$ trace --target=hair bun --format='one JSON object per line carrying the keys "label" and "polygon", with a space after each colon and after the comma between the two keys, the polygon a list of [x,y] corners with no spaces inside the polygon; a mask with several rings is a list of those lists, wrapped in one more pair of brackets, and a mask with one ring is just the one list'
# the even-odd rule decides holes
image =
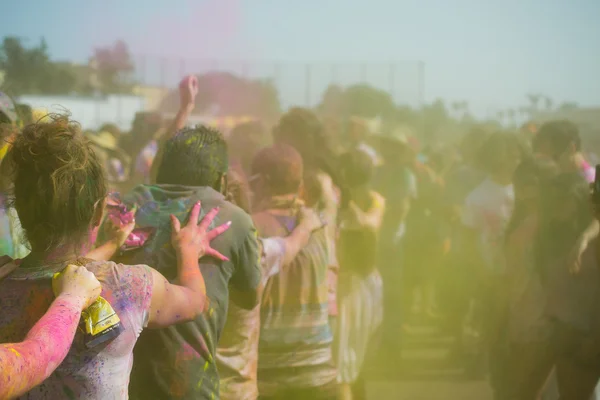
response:
{"label": "hair bun", "polygon": [[16,169],[40,172],[54,173],[63,168],[75,169],[82,168],[87,161],[90,150],[88,146],[81,146],[84,140],[79,124],[71,121],[66,115],[49,114],[47,117],[50,121],[34,123],[26,126],[20,135],[15,138],[12,150],[12,160]]}

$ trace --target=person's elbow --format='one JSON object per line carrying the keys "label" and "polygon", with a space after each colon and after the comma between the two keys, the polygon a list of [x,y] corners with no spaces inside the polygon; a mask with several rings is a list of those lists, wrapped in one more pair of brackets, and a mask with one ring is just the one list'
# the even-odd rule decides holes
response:
{"label": "person's elbow", "polygon": [[176,317],[177,323],[193,321],[207,311],[208,307],[208,301],[206,295],[202,295],[196,292],[189,290],[184,301],[185,307],[181,311]]}
{"label": "person's elbow", "polygon": [[251,310],[255,308],[259,304],[260,300],[259,292],[257,289],[237,290],[233,289],[230,293],[230,299],[239,307],[246,310]]}

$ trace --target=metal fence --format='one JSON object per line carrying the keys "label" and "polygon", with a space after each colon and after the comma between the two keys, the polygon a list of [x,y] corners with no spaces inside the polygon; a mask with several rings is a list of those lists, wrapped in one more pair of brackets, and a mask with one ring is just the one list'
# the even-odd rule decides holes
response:
{"label": "metal fence", "polygon": [[363,83],[387,91],[397,104],[419,106],[423,102],[425,86],[425,65],[421,62],[355,63],[314,62],[310,63],[292,62],[271,62],[180,59],[145,55],[134,57],[134,69],[132,78],[143,90],[130,95],[117,95],[103,96],[97,94],[89,97],[75,96],[22,96],[19,101],[36,108],[44,108],[49,111],[60,112],[69,109],[76,120],[80,121],[85,128],[97,129],[106,122],[113,122],[126,131],[130,127],[137,111],[160,109],[163,100],[168,91],[175,88],[183,76],[190,74],[202,74],[214,71],[229,72],[235,75],[253,80],[269,80],[277,90],[281,109],[285,110],[291,106],[315,107],[320,102],[324,92],[332,83],[343,87]]}
{"label": "metal fence", "polygon": [[387,91],[397,104],[418,105],[423,103],[425,87],[425,64],[419,61],[404,61],[383,63],[365,62],[309,62],[261,61],[169,58],[160,56],[141,55],[134,58],[136,81],[144,85],[167,88],[173,88],[184,74],[201,74],[212,71],[226,71],[241,77],[252,79],[265,79],[271,81],[278,90],[281,104],[284,109],[292,105],[299,105],[311,107],[319,103],[323,93],[329,85],[336,84],[344,87],[354,84],[365,83]]}

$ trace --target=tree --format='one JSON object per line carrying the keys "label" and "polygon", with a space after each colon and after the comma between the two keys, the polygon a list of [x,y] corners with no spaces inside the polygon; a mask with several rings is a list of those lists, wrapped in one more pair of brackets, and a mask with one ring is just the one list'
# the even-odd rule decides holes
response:
{"label": "tree", "polygon": [[575,110],[579,108],[578,104],[574,102],[564,102],[559,105],[558,110],[563,112],[567,111],[571,111]]}
{"label": "tree", "polygon": [[534,113],[538,111],[538,109],[539,103],[542,97],[541,95],[537,94],[528,94],[527,96],[529,100],[531,108],[531,112]]}
{"label": "tree", "polygon": [[347,116],[356,116],[370,119],[382,116],[384,119],[394,115],[396,106],[390,94],[383,90],[364,84],[357,84],[349,87],[345,90],[343,95],[344,111]]}
{"label": "tree", "polygon": [[509,122],[512,126],[516,126],[516,122],[517,110],[511,108],[507,110],[506,111],[506,115]]}
{"label": "tree", "polygon": [[455,117],[459,118],[458,117],[463,109],[463,102],[459,101],[455,101],[451,103],[451,108],[454,113]]}
{"label": "tree", "polygon": [[546,96],[544,98],[544,102],[546,111],[552,111],[554,103],[552,99],[550,97]]}
{"label": "tree", "polygon": [[366,84],[358,84],[344,88],[334,85],[329,86],[324,92],[322,100],[318,107],[318,111],[325,112],[334,110],[340,117],[345,118],[353,116],[371,119],[381,116],[385,118],[391,118],[395,115],[396,107],[390,94],[385,91]]}
{"label": "tree", "polygon": [[317,107],[318,110],[322,115],[330,117],[340,117],[344,111],[344,89],[336,84],[328,86],[323,95],[321,102]]}
{"label": "tree", "polygon": [[98,48],[95,49],[93,59],[95,63],[102,91],[106,93],[127,93],[131,92],[133,85],[132,73],[134,69],[128,47],[125,42],[119,40],[111,46]]}
{"label": "tree", "polygon": [[[216,117],[225,116],[252,116],[267,121],[273,121],[281,113],[278,93],[276,88],[270,80],[254,80],[243,78],[227,72],[210,72],[198,76],[199,93],[196,100],[195,114],[209,114]],[[176,89],[169,93],[162,102],[161,109],[175,112],[178,108],[178,93]]]}
{"label": "tree", "polygon": [[19,38],[13,37],[5,37],[0,48],[0,67],[4,72],[4,88],[13,95],[34,94],[66,94],[75,91],[77,84],[75,76],[69,65],[52,62],[49,57],[46,42],[42,39],[39,45],[31,48],[25,48]]}

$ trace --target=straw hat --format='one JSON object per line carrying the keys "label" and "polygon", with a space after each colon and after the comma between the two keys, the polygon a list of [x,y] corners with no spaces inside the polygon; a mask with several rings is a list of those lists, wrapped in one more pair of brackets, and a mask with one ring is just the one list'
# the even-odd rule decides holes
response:
{"label": "straw hat", "polygon": [[103,131],[97,134],[92,132],[88,131],[84,134],[91,142],[104,149],[113,150],[117,149],[117,141],[115,137],[109,132]]}

